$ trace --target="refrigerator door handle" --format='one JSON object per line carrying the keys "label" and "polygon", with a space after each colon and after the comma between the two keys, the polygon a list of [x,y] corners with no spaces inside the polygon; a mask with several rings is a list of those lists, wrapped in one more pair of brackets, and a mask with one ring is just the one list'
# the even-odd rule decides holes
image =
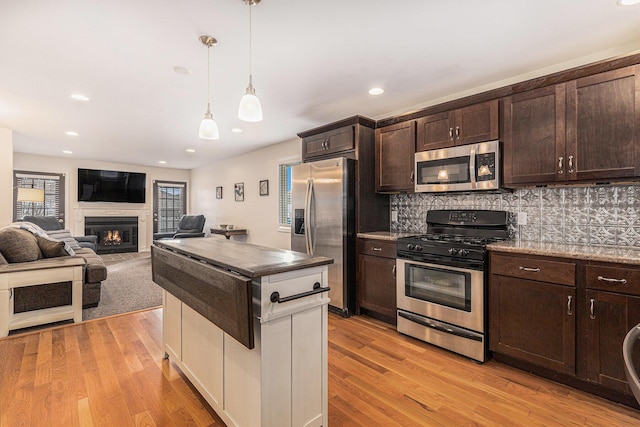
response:
{"label": "refrigerator door handle", "polygon": [[305,243],[306,253],[309,254],[311,249],[310,242],[310,223],[309,219],[310,215],[309,216],[310,210],[310,200],[311,192],[310,188],[311,184],[311,178],[307,178],[307,185],[305,195],[304,214],[305,234],[304,232],[305,239]]}
{"label": "refrigerator door handle", "polygon": [[308,217],[309,221],[307,227],[308,248],[307,253],[313,256],[314,252],[314,241],[315,225],[312,221],[312,216],[315,222],[315,215],[312,209],[314,201],[315,193],[314,182],[313,178],[309,178],[308,199],[308,204],[306,212],[308,213]]}

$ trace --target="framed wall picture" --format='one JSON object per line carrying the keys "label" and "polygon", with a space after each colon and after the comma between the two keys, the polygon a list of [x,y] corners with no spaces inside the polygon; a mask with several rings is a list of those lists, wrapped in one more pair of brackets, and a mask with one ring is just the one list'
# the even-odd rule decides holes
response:
{"label": "framed wall picture", "polygon": [[244,183],[235,183],[234,186],[235,202],[244,201]]}
{"label": "framed wall picture", "polygon": [[222,186],[218,186],[217,188],[216,186],[216,199],[222,199]]}
{"label": "framed wall picture", "polygon": [[267,180],[261,180],[259,183],[259,192],[260,196],[265,196],[269,195],[269,181]]}

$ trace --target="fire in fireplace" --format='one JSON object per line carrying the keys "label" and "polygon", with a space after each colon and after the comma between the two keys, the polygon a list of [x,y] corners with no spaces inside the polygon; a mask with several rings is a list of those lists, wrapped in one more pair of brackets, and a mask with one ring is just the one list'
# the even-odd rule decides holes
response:
{"label": "fire in fireplace", "polygon": [[85,217],[85,235],[93,235],[97,236],[97,250],[98,254],[129,252],[138,252],[138,217]]}
{"label": "fire in fireplace", "polygon": [[103,244],[106,245],[118,245],[122,243],[122,239],[120,236],[120,230],[116,229],[117,230],[107,230],[106,235],[103,239]]}

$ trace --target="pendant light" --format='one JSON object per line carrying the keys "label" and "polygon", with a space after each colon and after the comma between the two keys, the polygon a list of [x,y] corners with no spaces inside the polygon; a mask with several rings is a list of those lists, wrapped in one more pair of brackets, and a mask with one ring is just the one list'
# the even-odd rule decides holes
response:
{"label": "pendant light", "polygon": [[263,118],[261,105],[259,99],[255,94],[255,90],[252,83],[252,48],[251,15],[251,10],[252,6],[257,5],[262,0],[241,0],[249,6],[249,83],[239,105],[238,118],[244,121],[251,122],[257,122],[262,121]]}
{"label": "pendant light", "polygon": [[199,128],[199,135],[200,139],[215,140],[219,139],[219,133],[217,125],[213,118],[210,108],[210,48],[218,43],[214,37],[207,35],[203,35],[198,38],[203,44],[207,46],[208,58],[207,77],[208,91],[207,102],[207,110]]}

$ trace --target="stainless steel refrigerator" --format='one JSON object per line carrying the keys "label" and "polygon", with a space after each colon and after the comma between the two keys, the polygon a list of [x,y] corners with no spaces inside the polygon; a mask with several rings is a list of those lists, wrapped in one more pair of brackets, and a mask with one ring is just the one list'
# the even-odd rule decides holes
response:
{"label": "stainless steel refrigerator", "polygon": [[355,308],[355,205],[355,161],[347,158],[337,158],[301,164],[292,168],[292,178],[291,197],[292,211],[291,250],[334,258],[334,263],[329,265],[330,309],[344,316],[353,315]]}

